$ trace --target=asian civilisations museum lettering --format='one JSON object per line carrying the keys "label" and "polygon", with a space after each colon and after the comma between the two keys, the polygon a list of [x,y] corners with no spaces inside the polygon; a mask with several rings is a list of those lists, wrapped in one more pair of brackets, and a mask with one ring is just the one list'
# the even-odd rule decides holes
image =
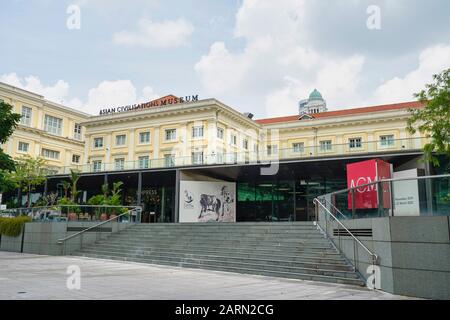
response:
{"label": "asian civilisations museum lettering", "polygon": [[136,104],[125,106],[109,108],[101,109],[99,113],[100,115],[104,115],[123,112],[129,111],[133,111],[145,109],[153,107],[156,107],[181,103],[187,103],[194,102],[198,101],[198,95],[189,95],[191,96],[180,97],[170,96],[163,98],[144,103]]}

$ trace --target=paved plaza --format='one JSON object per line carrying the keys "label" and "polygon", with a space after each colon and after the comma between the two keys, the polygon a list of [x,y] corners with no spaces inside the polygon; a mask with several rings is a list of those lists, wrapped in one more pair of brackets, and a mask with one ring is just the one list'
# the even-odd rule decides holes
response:
{"label": "paved plaza", "polygon": [[[183,300],[188,299],[237,299],[348,299],[352,300],[363,299],[405,299],[407,298],[382,292],[344,285],[250,275],[243,275],[231,273],[151,265],[136,263],[73,257],[49,256],[4,252],[0,252],[0,299],[130,299],[134,300],[145,299]],[[68,289],[67,280],[71,275],[66,272],[69,266],[79,266],[81,273],[81,289]]]}

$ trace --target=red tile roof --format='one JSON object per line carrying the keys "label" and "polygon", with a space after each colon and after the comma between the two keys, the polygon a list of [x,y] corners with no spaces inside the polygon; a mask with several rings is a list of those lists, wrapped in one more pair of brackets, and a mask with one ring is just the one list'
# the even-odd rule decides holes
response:
{"label": "red tile roof", "polygon": [[[392,104],[363,107],[331,111],[314,114],[310,115],[314,118],[336,117],[343,116],[376,112],[395,110],[405,109],[412,108],[418,108],[423,107],[423,103],[416,101],[411,101],[413,102],[408,102]],[[299,115],[293,115],[291,116],[287,116],[271,118],[261,119],[254,120],[258,123],[263,124],[267,124],[284,122],[299,121]]]}

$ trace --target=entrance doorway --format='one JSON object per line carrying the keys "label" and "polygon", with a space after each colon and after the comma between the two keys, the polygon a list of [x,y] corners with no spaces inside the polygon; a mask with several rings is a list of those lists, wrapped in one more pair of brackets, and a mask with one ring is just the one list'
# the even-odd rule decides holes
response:
{"label": "entrance doorway", "polygon": [[142,218],[141,222],[146,223],[154,223],[173,222],[174,220],[173,214],[174,214],[173,208],[174,204],[174,187],[160,186],[162,187],[151,187],[141,190],[141,198],[143,210],[142,213]]}

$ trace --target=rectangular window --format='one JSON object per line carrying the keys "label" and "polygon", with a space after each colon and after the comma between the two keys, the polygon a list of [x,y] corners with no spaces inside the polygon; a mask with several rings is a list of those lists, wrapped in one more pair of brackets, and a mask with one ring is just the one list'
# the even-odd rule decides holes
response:
{"label": "rectangular window", "polygon": [[115,140],[116,144],[114,145],[119,146],[125,146],[126,142],[126,135],[117,135],[116,138],[116,142]]}
{"label": "rectangular window", "polygon": [[115,166],[115,170],[124,170],[125,164],[125,159],[123,158],[116,158],[114,162]]}
{"label": "rectangular window", "polygon": [[273,155],[278,153],[278,146],[276,145],[268,145],[267,148],[267,155]]}
{"label": "rectangular window", "polygon": [[149,168],[149,156],[141,156],[139,157],[138,158],[138,163],[139,169],[144,169]]}
{"label": "rectangular window", "polygon": [[361,148],[362,146],[362,138],[350,138],[349,141],[349,145],[350,149],[357,148]]}
{"label": "rectangular window", "polygon": [[230,144],[233,145],[237,145],[237,136],[233,134],[231,134],[230,137]]}
{"label": "rectangular window", "polygon": [[80,155],[73,154],[72,157],[72,163],[80,163]]}
{"label": "rectangular window", "polygon": [[62,132],[62,119],[54,117],[49,115],[45,115],[44,126],[44,130],[49,133],[60,136]]}
{"label": "rectangular window", "polygon": [[248,148],[248,141],[249,140],[245,139],[243,141],[243,148],[247,150]]}
{"label": "rectangular window", "polygon": [[292,145],[294,154],[295,153],[303,153],[304,151],[304,143],[302,142],[300,143],[293,143]]}
{"label": "rectangular window", "polygon": [[29,126],[31,125],[32,110],[30,107],[22,106],[22,114],[21,121],[20,123],[24,125]]}
{"label": "rectangular window", "polygon": [[394,139],[394,135],[383,135],[381,136],[380,137],[380,143],[382,147],[387,147],[394,146],[395,143]]}
{"label": "rectangular window", "polygon": [[98,172],[102,170],[102,161],[100,160],[95,160],[97,161],[93,161],[93,170],[94,172]]}
{"label": "rectangular window", "polygon": [[166,129],[165,132],[165,140],[167,141],[171,141],[176,140],[176,129]]}
{"label": "rectangular window", "polygon": [[223,163],[223,153],[221,152],[217,152],[216,159],[216,163]]}
{"label": "rectangular window", "polygon": [[193,127],[192,128],[192,138],[202,138],[204,133],[204,127],[202,126],[195,126]]}
{"label": "rectangular window", "polygon": [[223,141],[224,135],[224,129],[221,128],[217,128],[217,138],[222,139]]}
{"label": "rectangular window", "polygon": [[237,152],[232,153],[230,155],[230,159],[231,163],[237,163],[238,157],[238,156]]}
{"label": "rectangular window", "polygon": [[94,147],[95,149],[102,148],[103,148],[103,138],[101,137],[97,138],[94,138]]}
{"label": "rectangular window", "polygon": [[80,124],[75,124],[74,127],[74,139],[79,140],[81,140],[81,136],[82,128]]}
{"label": "rectangular window", "polygon": [[42,153],[41,153],[43,157],[51,159],[55,159],[55,160],[59,159],[60,155],[60,153],[61,152],[52,150],[48,149],[44,149],[46,148],[42,149]]}
{"label": "rectangular window", "polygon": [[139,143],[142,144],[149,144],[150,142],[150,132],[140,132],[139,135]]}
{"label": "rectangular window", "polygon": [[192,152],[192,163],[198,165],[203,163],[203,152]]}
{"label": "rectangular window", "polygon": [[259,149],[258,144],[255,143],[253,147],[253,151],[256,153],[260,152],[259,151]]}
{"label": "rectangular window", "polygon": [[167,167],[173,167],[174,165],[174,156],[171,154],[166,154],[164,155],[165,165]]}
{"label": "rectangular window", "polygon": [[24,152],[28,152],[29,148],[29,143],[21,142],[19,142],[18,145],[18,151]]}
{"label": "rectangular window", "polygon": [[332,149],[332,141],[330,140],[322,140],[324,141],[319,141],[319,147],[320,151],[331,151]]}

